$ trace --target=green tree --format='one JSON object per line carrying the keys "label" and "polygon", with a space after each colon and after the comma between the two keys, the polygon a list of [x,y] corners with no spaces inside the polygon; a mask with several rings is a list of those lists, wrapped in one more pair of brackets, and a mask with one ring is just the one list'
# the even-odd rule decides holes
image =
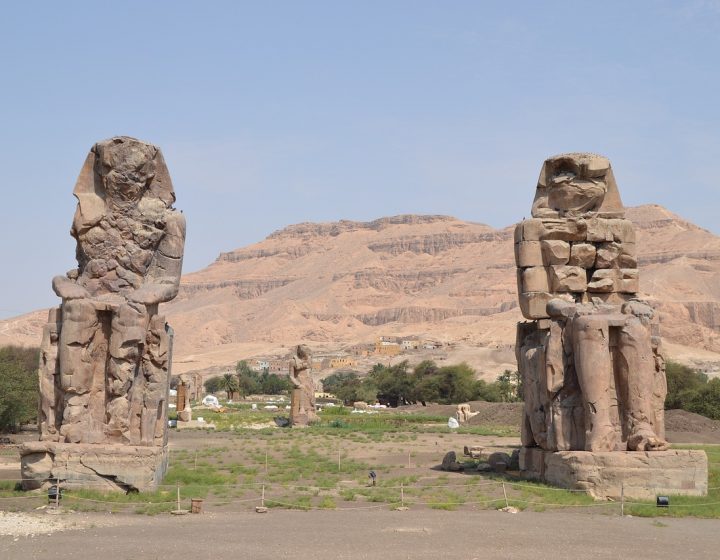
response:
{"label": "green tree", "polygon": [[222,390],[226,392],[229,399],[233,399],[235,393],[239,391],[239,384],[236,375],[231,373],[227,373],[222,376],[221,381],[221,386]]}
{"label": "green tree", "polygon": [[36,420],[37,416],[39,393],[39,384],[37,374],[37,370],[39,358],[39,349],[10,346],[0,348],[0,431],[15,431],[22,425]]}
{"label": "green tree", "polygon": [[500,396],[500,400],[503,402],[517,402],[522,400],[521,393],[522,389],[521,385],[520,376],[517,371],[506,370],[497,378],[496,382]]}
{"label": "green tree", "polygon": [[496,382],[489,383],[484,380],[478,380],[475,384],[475,399],[490,402],[501,402],[503,398],[500,385]]}
{"label": "green tree", "polygon": [[204,386],[206,393],[213,394],[219,392],[223,390],[222,388],[223,378],[219,376],[215,376],[206,380],[204,383]]}
{"label": "green tree", "polygon": [[238,385],[238,390],[243,398],[252,394],[258,394],[261,392],[260,377],[258,373],[251,368],[245,360],[241,360],[236,365],[236,369]]}
{"label": "green tree", "polygon": [[292,383],[287,375],[278,375],[270,373],[265,369],[259,378],[259,389],[262,394],[275,395],[288,393],[293,387]]}
{"label": "green tree", "polygon": [[714,378],[706,383],[700,390],[689,398],[686,404],[686,409],[690,411],[716,420],[720,420],[720,378]]}
{"label": "green tree", "polygon": [[324,391],[330,393],[337,394],[337,390],[346,383],[351,381],[358,380],[359,376],[354,371],[339,371],[330,375],[321,381]]}
{"label": "green tree", "polygon": [[366,378],[377,388],[377,399],[393,407],[395,407],[413,402],[414,385],[411,373],[408,371],[409,365],[407,359],[398,364],[387,367],[380,364],[376,365]]}
{"label": "green tree", "polygon": [[697,402],[696,398],[701,392],[708,382],[708,378],[705,374],[684,365],[669,360],[666,364],[667,394],[665,404],[665,409],[688,409],[689,403],[693,401]]}

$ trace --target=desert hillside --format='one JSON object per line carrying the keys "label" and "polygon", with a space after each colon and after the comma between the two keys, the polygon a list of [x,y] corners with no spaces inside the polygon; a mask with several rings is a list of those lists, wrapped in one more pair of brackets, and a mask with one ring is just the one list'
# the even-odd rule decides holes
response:
{"label": "desert hillside", "polygon": [[[501,229],[444,216],[403,215],[366,222],[305,223],[290,226],[253,245],[222,254],[207,268],[184,276],[179,297],[163,308],[176,331],[175,373],[231,364],[239,359],[265,355],[283,355],[288,347],[303,340],[317,351],[336,351],[357,343],[371,343],[379,336],[415,336],[443,343],[437,359],[451,361],[466,360],[488,377],[513,365],[514,324],[521,318],[516,302],[512,227]],[[627,215],[637,226],[642,295],[656,302],[660,311],[662,331],[670,356],[713,370],[720,361],[720,238],[657,205],[628,208]],[[0,322],[0,343],[38,344],[44,311]]]}

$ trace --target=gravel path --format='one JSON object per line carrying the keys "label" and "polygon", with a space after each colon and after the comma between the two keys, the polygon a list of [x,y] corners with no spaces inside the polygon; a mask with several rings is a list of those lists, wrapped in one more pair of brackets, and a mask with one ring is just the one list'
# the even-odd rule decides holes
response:
{"label": "gravel path", "polygon": [[30,536],[0,537],[0,556],[3,560],[101,558],[105,560],[172,558],[252,558],[256,560],[277,560],[281,558],[324,560],[393,559],[434,560],[440,558],[537,560],[544,557],[559,560],[631,558],[635,560],[687,560],[716,558],[718,546],[717,521],[698,519],[652,519],[552,512],[507,514],[494,511],[479,511],[467,513],[432,511],[390,511],[304,512],[271,510],[268,514],[230,513],[176,516],[164,515],[153,516],[94,514],[69,514],[62,519],[66,529],[84,529],[68,531],[59,530],[50,535],[42,522],[43,531]]}

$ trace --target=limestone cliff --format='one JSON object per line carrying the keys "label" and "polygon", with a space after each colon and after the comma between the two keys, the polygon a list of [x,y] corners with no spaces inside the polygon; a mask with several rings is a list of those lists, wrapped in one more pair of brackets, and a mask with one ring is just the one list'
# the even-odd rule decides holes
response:
{"label": "limestone cliff", "polygon": [[[419,335],[471,349],[475,347],[508,348],[514,343],[515,324],[521,317],[517,303],[512,227],[498,229],[449,217],[403,215],[366,222],[305,223],[289,226],[250,246],[221,254],[208,268],[183,276],[179,297],[164,310],[176,331],[176,372],[214,365],[229,364],[244,356],[276,350],[301,342],[327,348],[372,341],[379,335]],[[720,238],[658,206],[649,205],[627,209],[627,217],[636,224],[642,294],[657,302],[660,309],[662,333],[671,351],[688,356],[696,354],[706,361],[720,360],[720,307]],[[31,315],[0,322],[0,342],[38,343],[40,337],[37,317]],[[458,354],[457,358],[475,360],[471,354]],[[479,358],[473,365],[483,367]]]}

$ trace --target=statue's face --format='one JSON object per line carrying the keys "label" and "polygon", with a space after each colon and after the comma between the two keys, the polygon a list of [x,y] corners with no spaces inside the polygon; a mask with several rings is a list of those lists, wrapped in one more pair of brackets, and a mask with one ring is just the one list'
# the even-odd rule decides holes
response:
{"label": "statue's face", "polygon": [[107,197],[117,202],[138,202],[155,174],[154,149],[146,144],[130,139],[123,139],[98,146],[97,170],[102,178]]}
{"label": "statue's face", "polygon": [[558,168],[551,177],[549,184],[549,201],[552,208],[565,212],[586,211],[594,207],[599,207],[605,194],[607,187],[604,177],[589,177],[580,169],[570,165],[566,165]]}

